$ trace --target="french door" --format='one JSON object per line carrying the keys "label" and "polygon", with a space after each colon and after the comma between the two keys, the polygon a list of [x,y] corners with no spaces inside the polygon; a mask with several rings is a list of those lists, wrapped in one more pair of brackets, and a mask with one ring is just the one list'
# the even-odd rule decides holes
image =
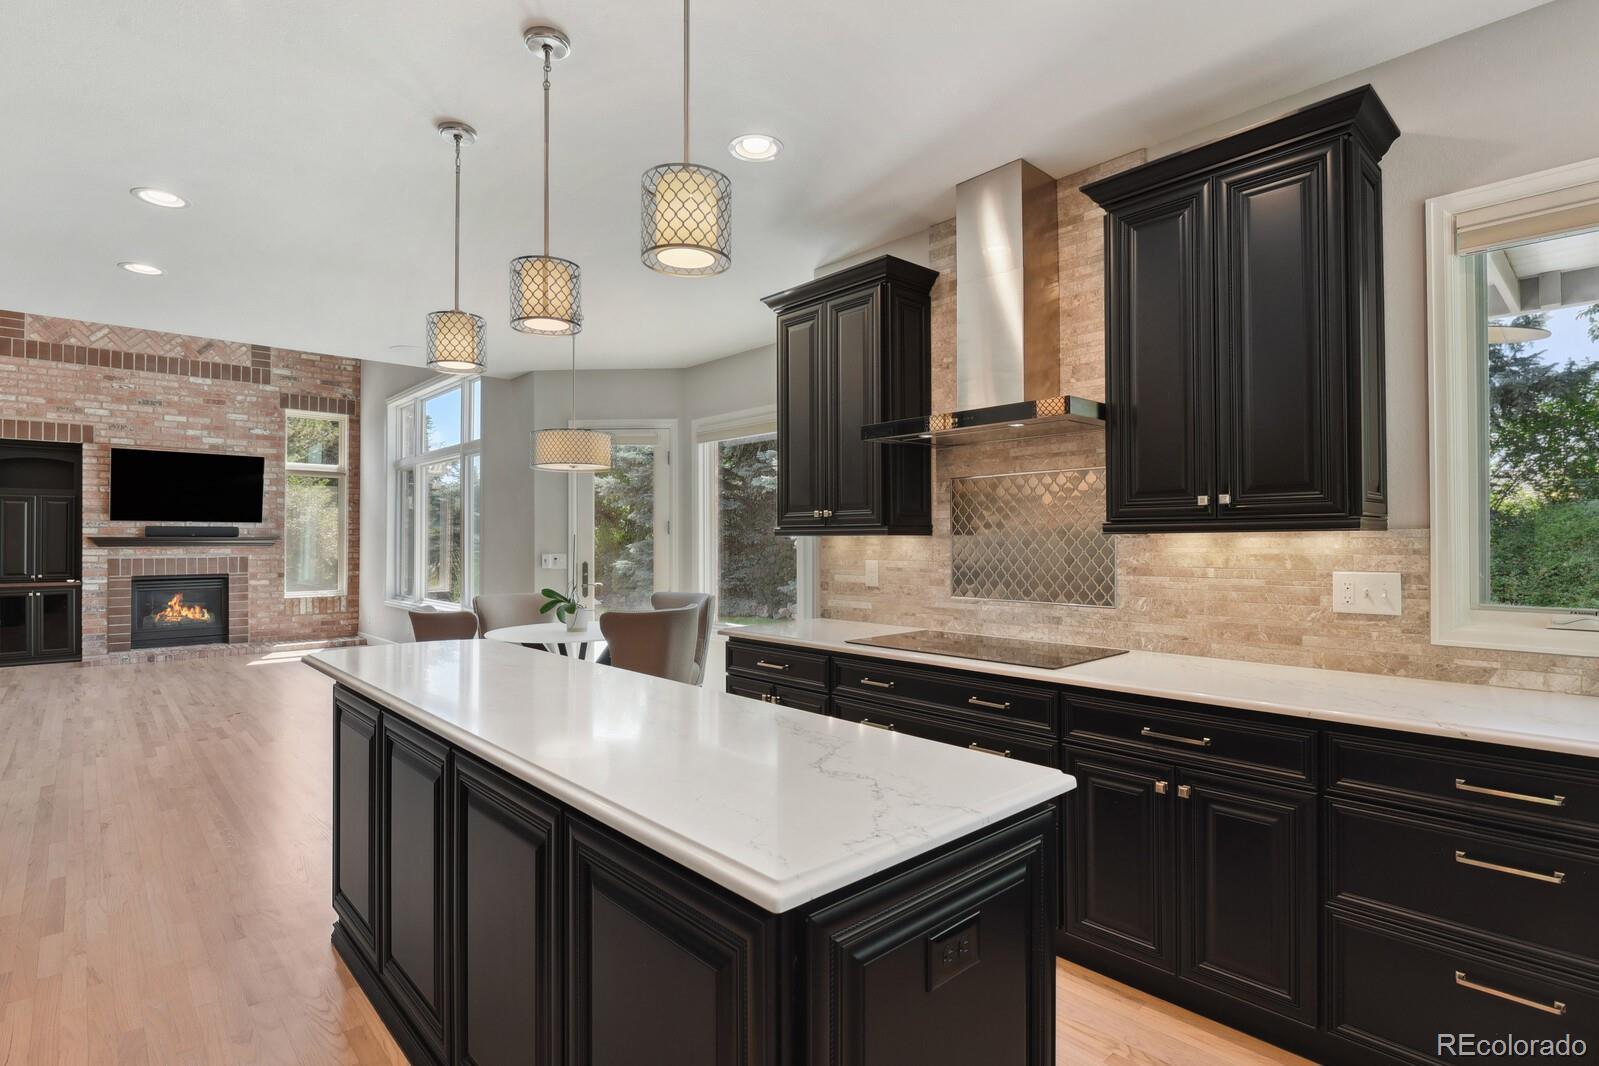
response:
{"label": "french door", "polygon": [[595,425],[613,435],[613,466],[605,472],[572,476],[573,582],[578,585],[593,584],[602,610],[648,610],[652,593],[672,587],[672,430],[665,426],[611,428]]}

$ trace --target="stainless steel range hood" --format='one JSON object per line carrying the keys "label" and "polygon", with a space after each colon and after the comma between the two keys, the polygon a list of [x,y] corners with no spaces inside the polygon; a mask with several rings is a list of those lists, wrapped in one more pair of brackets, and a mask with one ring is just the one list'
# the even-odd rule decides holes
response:
{"label": "stainless steel range hood", "polygon": [[1060,380],[1058,216],[1055,179],[1026,161],[1016,160],[956,186],[956,410],[863,426],[862,439],[879,442],[948,445],[1023,438],[1058,432],[1069,424],[1103,424],[1103,404],[1066,393]]}

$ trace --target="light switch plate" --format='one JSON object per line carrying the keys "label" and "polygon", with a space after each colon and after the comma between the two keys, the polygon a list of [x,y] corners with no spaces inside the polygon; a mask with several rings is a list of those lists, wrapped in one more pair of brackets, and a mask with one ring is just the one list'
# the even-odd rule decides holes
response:
{"label": "light switch plate", "polygon": [[1398,616],[1402,610],[1401,587],[1401,574],[1394,572],[1333,572],[1333,608],[1335,612]]}
{"label": "light switch plate", "polygon": [[540,557],[541,568],[552,570],[565,570],[567,566],[567,557],[565,553],[543,553]]}

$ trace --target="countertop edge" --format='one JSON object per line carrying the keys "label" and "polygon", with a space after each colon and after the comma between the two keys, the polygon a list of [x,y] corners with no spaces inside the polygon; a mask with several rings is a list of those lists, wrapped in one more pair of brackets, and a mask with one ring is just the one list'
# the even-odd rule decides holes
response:
{"label": "countertop edge", "polygon": [[895,847],[892,857],[877,854],[879,849],[851,854],[852,865],[864,865],[866,869],[843,869],[840,864],[831,864],[788,882],[779,882],[736,861],[709,852],[682,834],[644,818],[598,794],[520,758],[466,730],[334,666],[313,653],[302,658],[305,665],[453,743],[530,786],[538,788],[636,842],[689,869],[747,901],[778,915],[892,868],[1055,799],[1077,787],[1074,776],[1063,773],[1046,788],[1022,787],[975,823],[953,833],[931,834],[917,843]]}
{"label": "countertop edge", "polygon": [[[722,631],[730,640],[747,640],[806,648],[831,654],[854,655],[971,672],[1023,681],[1197,703],[1261,713],[1527,749],[1599,759],[1599,741],[1589,742],[1576,738],[1453,722],[1446,717],[1426,720],[1287,702],[1274,702],[1198,688],[1165,688],[1075,674],[1071,671],[1094,666],[1093,662],[1050,672],[1051,677],[1012,672],[1004,664],[786,634],[761,634],[754,627]],[[1337,686],[1340,671],[1239,661],[1242,666],[1314,671],[1320,683]],[[1476,689],[1492,687],[1414,678],[1392,680]],[[1205,664],[1226,664],[1234,661],[1192,656]],[[1595,700],[1595,712],[1599,715],[1599,698],[1573,697]],[[1352,674],[1356,677],[1384,678],[1380,675]],[[1503,690],[1519,695],[1525,690]],[[912,627],[884,627],[904,630]]]}

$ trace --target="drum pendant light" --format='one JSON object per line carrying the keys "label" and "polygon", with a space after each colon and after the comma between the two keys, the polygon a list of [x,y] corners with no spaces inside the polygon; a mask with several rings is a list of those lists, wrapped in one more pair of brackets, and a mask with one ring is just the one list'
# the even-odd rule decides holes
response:
{"label": "drum pendant light", "polygon": [[[533,435],[533,468],[568,473],[592,473],[610,469],[612,462],[612,437],[606,433],[574,428],[537,430]],[[575,334],[572,339],[571,412],[574,423],[577,415],[576,389]]]}
{"label": "drum pendant light", "polygon": [[476,138],[475,129],[463,123],[445,122],[438,126],[439,133],[454,143],[455,175],[454,216],[454,300],[452,310],[433,312],[427,316],[427,365],[434,370],[450,374],[466,375],[481,374],[486,368],[486,325],[483,317],[461,310],[459,305],[460,257],[461,148],[463,143],[472,144]]}
{"label": "drum pendant light", "polygon": [[581,277],[578,263],[549,255],[550,241],[550,73],[553,60],[564,59],[570,52],[570,41],[563,33],[549,26],[535,26],[524,32],[524,42],[529,49],[543,57],[544,131],[543,213],[544,254],[523,256],[512,261],[510,271],[511,326],[521,332],[548,336],[575,335],[582,328]]}
{"label": "drum pendant light", "polygon": [[684,0],[683,91],[683,162],[662,164],[645,171],[642,177],[641,259],[646,266],[660,273],[679,276],[703,276],[723,273],[731,264],[731,182],[721,171],[690,163],[689,56],[689,0]]}

